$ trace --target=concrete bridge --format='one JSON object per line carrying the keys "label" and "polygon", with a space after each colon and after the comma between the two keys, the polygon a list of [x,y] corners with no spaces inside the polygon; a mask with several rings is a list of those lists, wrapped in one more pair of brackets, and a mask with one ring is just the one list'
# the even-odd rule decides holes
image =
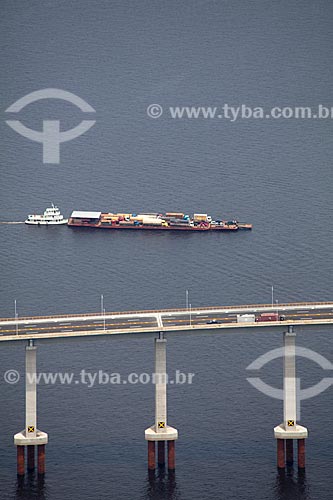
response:
{"label": "concrete bridge", "polygon": [[37,447],[37,467],[39,475],[43,476],[45,472],[45,447],[48,442],[48,434],[37,428],[37,386],[36,382],[37,366],[36,362],[37,348],[34,341],[55,338],[92,337],[110,335],[148,333],[155,333],[155,375],[160,375],[155,385],[155,417],[153,425],[145,430],[145,439],[148,444],[148,470],[153,474],[156,466],[156,447],[158,466],[164,466],[167,453],[167,464],[170,474],[175,468],[175,442],[178,438],[178,431],[167,423],[167,395],[166,340],[163,333],[170,332],[179,332],[188,333],[194,331],[206,334],[221,331],[266,328],[283,332],[284,364],[283,387],[283,422],[274,428],[274,436],[277,442],[277,465],[280,470],[293,463],[294,446],[292,442],[297,441],[297,460],[299,469],[305,469],[305,440],[308,436],[308,430],[297,422],[296,350],[295,339],[297,326],[329,325],[333,323],[333,302],[307,303],[269,304],[198,308],[177,309],[89,314],[66,315],[0,319],[0,342],[26,341],[25,354],[26,365],[25,420],[25,428],[14,436],[14,441],[17,451],[17,474],[22,477],[25,473],[25,456],[27,456],[27,468],[32,471],[35,466],[35,451]]}
{"label": "concrete bridge", "polygon": [[[333,302],[304,302],[273,305],[269,304],[193,308],[137,311],[104,313],[76,314],[14,318],[0,318],[0,341],[15,341],[31,339],[79,337],[85,337],[105,335],[129,334],[163,332],[180,332],[201,331],[205,333],[227,329],[252,328],[269,328],[293,326],[326,325],[333,323]],[[257,321],[261,314],[270,312],[276,314],[280,318],[284,317],[283,321]],[[256,321],[250,322],[237,322],[237,315],[255,315]]]}

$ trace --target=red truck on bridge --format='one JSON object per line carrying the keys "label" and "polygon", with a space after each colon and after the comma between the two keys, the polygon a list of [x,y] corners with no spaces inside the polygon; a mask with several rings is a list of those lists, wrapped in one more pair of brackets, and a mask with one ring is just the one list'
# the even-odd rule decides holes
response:
{"label": "red truck on bridge", "polygon": [[257,318],[256,316],[256,322],[260,322],[277,321],[283,321],[285,320],[285,316],[284,315],[280,315],[276,312],[263,312],[265,313],[261,313]]}

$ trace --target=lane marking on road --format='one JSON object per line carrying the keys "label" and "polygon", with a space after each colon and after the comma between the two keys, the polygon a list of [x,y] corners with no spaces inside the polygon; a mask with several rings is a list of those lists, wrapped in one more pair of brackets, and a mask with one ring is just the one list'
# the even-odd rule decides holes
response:
{"label": "lane marking on road", "polygon": [[163,326],[163,322],[162,318],[160,314],[157,314],[155,320],[157,323],[158,328],[161,328],[162,330]]}

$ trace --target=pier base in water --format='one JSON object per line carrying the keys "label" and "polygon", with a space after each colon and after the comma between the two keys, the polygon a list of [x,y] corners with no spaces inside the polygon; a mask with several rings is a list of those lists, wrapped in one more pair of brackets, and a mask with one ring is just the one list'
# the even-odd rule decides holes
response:
{"label": "pier base in water", "polygon": [[293,463],[293,440],[291,439],[287,439],[286,442],[286,462],[288,466],[292,465]]}
{"label": "pier base in water", "polygon": [[158,465],[160,466],[164,466],[165,464],[165,441],[158,441]]}
{"label": "pier base in water", "polygon": [[45,443],[44,445],[40,445],[37,447],[38,453],[38,474],[45,474]]}
{"label": "pier base in water", "polygon": [[285,440],[283,439],[277,439],[277,467],[281,469],[284,469],[285,467]]}
{"label": "pier base in water", "polygon": [[[35,445],[28,444],[30,445],[17,445],[17,474],[22,477],[25,473],[25,448],[27,451],[27,470],[31,472],[35,469]],[[37,470],[39,475],[45,474],[45,444],[37,445]]]}
{"label": "pier base in water", "polygon": [[27,467],[28,471],[30,471],[34,470],[35,466],[35,447],[34,445],[30,445],[28,446],[27,447]]}
{"label": "pier base in water", "polygon": [[148,441],[148,469],[151,470],[155,470],[156,464],[156,450],[155,441]]}
{"label": "pier base in water", "polygon": [[173,439],[172,441],[168,441],[168,469],[170,470],[174,470],[175,468],[175,442]]}
{"label": "pier base in water", "polygon": [[23,446],[17,446],[17,473],[19,476],[23,476],[25,473],[25,450],[24,452],[25,447]]}
{"label": "pier base in water", "polygon": [[[148,441],[148,470],[155,470],[156,466],[156,442],[157,444],[157,451],[158,449],[157,457],[157,461],[159,466],[165,466],[165,453],[166,449],[165,445],[165,441]],[[169,470],[175,470],[175,440],[167,440],[167,461]]]}
{"label": "pier base in water", "polygon": [[299,439],[298,442],[298,468],[303,469],[305,468],[305,439]]}

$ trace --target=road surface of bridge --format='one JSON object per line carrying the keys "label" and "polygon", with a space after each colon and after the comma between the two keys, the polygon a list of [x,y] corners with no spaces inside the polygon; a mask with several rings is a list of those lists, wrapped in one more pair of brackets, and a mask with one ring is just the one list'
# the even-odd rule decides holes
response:
{"label": "road surface of bridge", "polygon": [[[263,304],[219,307],[195,308],[146,311],[99,313],[17,318],[6,318],[0,319],[0,341],[8,341],[50,338],[85,337],[104,335],[145,333],[162,331],[167,332],[177,332],[202,331],[207,333],[225,329],[278,327],[290,325],[328,325],[333,323],[333,302],[318,302],[314,303],[291,303],[272,306]],[[262,312],[273,312],[285,317],[284,321],[237,323],[237,315],[246,314],[255,314],[257,319]]]}

